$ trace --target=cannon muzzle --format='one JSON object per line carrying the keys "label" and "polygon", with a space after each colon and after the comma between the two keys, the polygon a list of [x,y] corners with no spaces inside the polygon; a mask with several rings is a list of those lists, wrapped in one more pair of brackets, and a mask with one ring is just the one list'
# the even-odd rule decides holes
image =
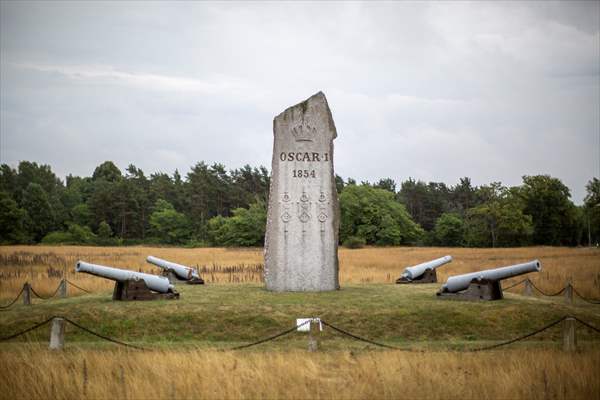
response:
{"label": "cannon muzzle", "polygon": [[168,271],[172,271],[176,275],[179,280],[185,280],[200,279],[198,272],[193,268],[168,261],[152,256],[147,256],[147,262],[157,266]]}
{"label": "cannon muzzle", "polygon": [[498,281],[525,274],[531,272],[539,272],[541,269],[541,264],[539,260],[534,260],[529,262],[493,269],[484,270],[476,272],[453,276],[449,277],[447,281],[441,288],[440,293],[455,293],[468,288],[471,282],[475,280]]}
{"label": "cannon muzzle", "polygon": [[78,261],[76,267],[76,272],[82,272],[119,282],[123,282],[131,280],[143,280],[148,288],[159,293],[165,293],[174,292],[174,287],[167,278],[145,273],[138,272],[93,264],[82,261]]}

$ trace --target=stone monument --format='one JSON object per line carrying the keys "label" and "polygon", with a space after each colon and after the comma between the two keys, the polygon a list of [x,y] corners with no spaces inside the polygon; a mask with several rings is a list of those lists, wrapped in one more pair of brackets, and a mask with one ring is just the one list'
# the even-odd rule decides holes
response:
{"label": "stone monument", "polygon": [[274,141],[270,190],[265,245],[265,280],[267,289],[275,291],[326,291],[339,289],[338,268],[338,246],[339,208],[333,168],[333,140],[338,136],[325,95],[320,91],[305,101],[287,109],[274,119]]}

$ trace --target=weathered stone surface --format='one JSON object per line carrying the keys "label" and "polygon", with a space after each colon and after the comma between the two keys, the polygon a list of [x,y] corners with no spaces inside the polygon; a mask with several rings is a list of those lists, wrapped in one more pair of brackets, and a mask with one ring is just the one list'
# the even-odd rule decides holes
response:
{"label": "weathered stone surface", "polygon": [[265,280],[267,289],[275,291],[323,291],[339,289],[338,268],[338,246],[339,208],[334,176],[333,159],[333,141],[338,135],[324,94],[319,92],[305,101],[287,109],[274,119],[274,142],[265,249]]}

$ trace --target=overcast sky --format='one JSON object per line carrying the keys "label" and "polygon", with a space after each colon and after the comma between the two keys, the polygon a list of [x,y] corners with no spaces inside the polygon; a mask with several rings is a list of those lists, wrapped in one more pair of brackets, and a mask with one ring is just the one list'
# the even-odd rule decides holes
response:
{"label": "overcast sky", "polygon": [[89,2],[0,2],[0,162],[16,166],[21,159],[49,164],[62,179],[67,173],[89,176],[102,161],[113,160],[122,170],[132,163],[149,173],[180,171],[184,176],[197,161],[220,162],[231,168],[264,165],[270,169],[273,116],[321,90],[326,94],[339,133],[335,145],[335,170],[340,176],[372,181],[388,176],[399,182],[409,177],[454,185],[460,177],[469,176],[476,186],[498,180],[507,185],[520,185],[522,175],[549,174],[559,178],[571,188],[574,202],[581,203],[587,181],[600,174],[600,2],[449,2],[321,3]]}

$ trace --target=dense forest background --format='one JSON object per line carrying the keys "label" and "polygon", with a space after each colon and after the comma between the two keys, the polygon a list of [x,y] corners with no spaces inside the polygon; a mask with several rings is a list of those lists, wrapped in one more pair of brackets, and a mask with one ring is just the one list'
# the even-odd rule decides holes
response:
{"label": "dense forest background", "polygon": [[[199,161],[183,178],[177,170],[172,175],[157,173],[146,176],[142,170],[131,164],[123,173],[109,160],[95,168],[92,177],[67,176],[65,183],[55,175],[49,166],[23,160],[16,169],[4,164],[0,166],[0,244],[23,243],[121,245],[144,244],[161,244],[191,246],[261,246],[264,240],[269,186],[269,172],[265,167],[228,170],[221,164],[208,165]],[[417,245],[486,247],[540,245],[580,245],[597,244],[600,240],[600,180],[594,178],[586,184],[587,195],[583,206],[575,206],[570,198],[570,191],[559,179],[544,175],[524,176],[521,186],[505,187],[499,181],[474,188],[467,176],[452,187],[443,183],[406,180],[398,185],[390,177],[371,184],[335,176],[341,211],[340,242],[349,247],[359,247],[365,244],[382,245]]]}

